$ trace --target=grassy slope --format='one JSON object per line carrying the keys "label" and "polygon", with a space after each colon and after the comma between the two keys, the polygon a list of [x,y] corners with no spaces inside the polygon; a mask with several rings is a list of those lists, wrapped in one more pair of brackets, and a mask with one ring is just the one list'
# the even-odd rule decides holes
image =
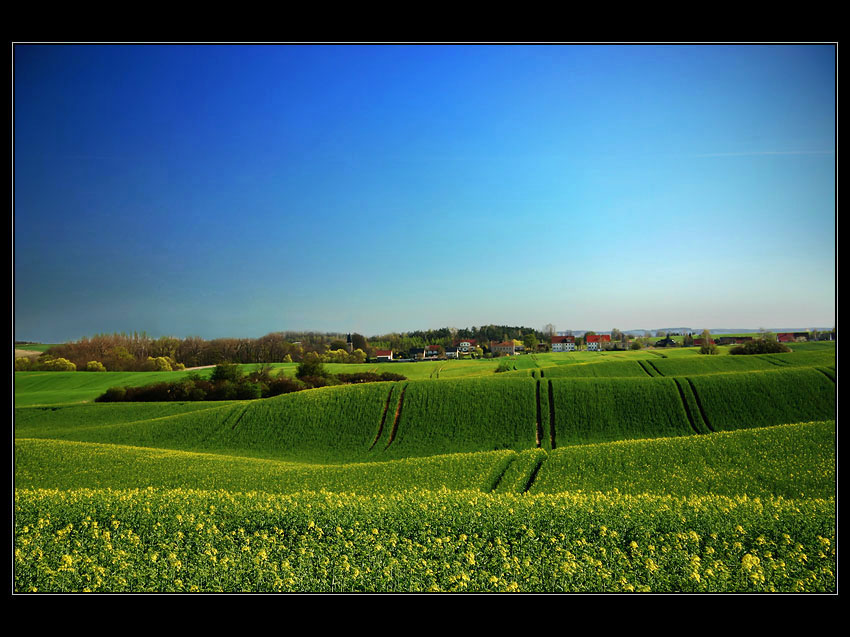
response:
{"label": "grassy slope", "polygon": [[835,496],[835,441],[836,429],[834,421],[797,424],[671,439],[639,440],[561,448],[549,453],[531,489],[532,494],[574,490],[631,493],[663,493],[680,496],[714,494],[731,496],[745,494],[755,497],[772,495],[790,498],[826,498]]}
{"label": "grassy slope", "polygon": [[835,421],[797,424],[671,439],[637,440],[567,447],[548,452],[538,448],[517,453],[508,450],[414,458],[386,462],[319,465],[118,445],[21,438],[16,441],[16,488],[172,488],[291,493],[306,490],[370,494],[427,489],[495,491],[501,493],[523,493],[531,482],[530,493],[539,494],[569,491],[592,491],[685,496],[723,495],[778,496],[789,498],[827,498],[835,496]]}

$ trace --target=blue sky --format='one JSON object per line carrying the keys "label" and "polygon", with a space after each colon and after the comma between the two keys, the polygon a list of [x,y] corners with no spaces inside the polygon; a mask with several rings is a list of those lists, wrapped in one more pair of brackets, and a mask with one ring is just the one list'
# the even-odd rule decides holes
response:
{"label": "blue sky", "polygon": [[153,336],[254,337],[278,330],[357,331],[368,335],[440,327],[503,324],[598,330],[668,327],[806,327],[835,325],[835,49],[832,45],[406,46],[15,45],[14,50],[14,228],[15,338],[58,343],[98,333],[144,331]]}

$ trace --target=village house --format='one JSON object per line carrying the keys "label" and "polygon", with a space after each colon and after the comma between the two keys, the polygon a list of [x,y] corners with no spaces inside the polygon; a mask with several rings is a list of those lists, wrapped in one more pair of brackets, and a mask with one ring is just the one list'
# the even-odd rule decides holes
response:
{"label": "village house", "polygon": [[587,335],[585,339],[587,346],[587,351],[600,351],[604,343],[611,343],[610,335],[606,334],[599,334],[597,335]]}
{"label": "village house", "polygon": [[440,346],[436,345],[429,345],[424,348],[412,348],[409,353],[410,358],[421,360],[436,360],[441,355]]}
{"label": "village house", "polygon": [[375,351],[375,356],[376,360],[380,362],[387,361],[393,361],[393,354],[392,350],[383,350],[379,349]]}
{"label": "village house", "polygon": [[678,345],[670,336],[666,336],[662,339],[655,343],[655,347],[675,347]]}
{"label": "village house", "polygon": [[503,342],[491,342],[490,348],[493,354],[497,356],[502,355],[515,355],[517,351],[515,341],[505,341]]}
{"label": "village house", "polygon": [[460,339],[453,343],[459,353],[466,354],[474,350],[477,345],[477,339]]}
{"label": "village house", "polygon": [[727,345],[742,344],[753,340],[753,337],[747,336],[742,337],[740,336],[725,336],[723,337],[719,337],[715,339],[716,345]]}
{"label": "village house", "polygon": [[808,332],[794,332],[790,333],[777,333],[777,341],[781,343],[804,342],[808,341]]}
{"label": "village house", "polygon": [[551,351],[556,352],[575,351],[576,349],[575,337],[570,335],[568,336],[555,336],[551,337]]}
{"label": "village house", "polygon": [[445,349],[445,354],[447,358],[451,358],[456,359],[459,357],[459,347],[449,347]]}

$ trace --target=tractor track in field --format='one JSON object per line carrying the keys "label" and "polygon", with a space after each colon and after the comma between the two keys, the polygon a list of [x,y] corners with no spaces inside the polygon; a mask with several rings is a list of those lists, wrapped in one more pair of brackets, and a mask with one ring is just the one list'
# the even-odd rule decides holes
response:
{"label": "tractor track in field", "polygon": [[664,377],[664,375],[657,367],[654,363],[648,360],[647,359],[647,364],[656,372],[658,376],[663,377]]}
{"label": "tractor track in field", "polygon": [[540,449],[543,437],[542,416],[542,411],[540,393],[540,387],[541,381],[537,379],[536,384],[536,447]]}
{"label": "tractor track in field", "polygon": [[393,425],[390,434],[388,442],[384,449],[388,449],[393,442],[396,436],[400,419],[401,417],[404,398],[408,384],[405,384],[401,391],[396,409]]}
{"label": "tractor track in field", "polygon": [[543,456],[537,460],[534,467],[530,473],[525,485],[523,489],[523,493],[527,493],[535,481],[541,467],[547,456]]}
{"label": "tractor track in field", "polygon": [[548,382],[549,417],[550,442],[551,448],[553,451],[556,447],[555,413],[554,389],[551,378]]}
{"label": "tractor track in field", "polygon": [[645,363],[641,360],[637,360],[636,362],[638,363],[641,368],[649,377],[653,378],[655,377],[648,369]]}
{"label": "tractor track in field", "polygon": [[519,456],[518,454],[514,453],[508,460],[504,465],[499,473],[493,481],[489,490],[491,492],[495,491],[498,487],[504,476]]}
{"label": "tractor track in field", "polygon": [[673,378],[679,392],[680,398],[684,407],[687,418],[690,425],[693,430],[696,434],[701,434],[696,425],[694,418],[687,401],[681,382],[678,378]]}
{"label": "tractor track in field", "polygon": [[391,386],[386,399],[384,408],[382,414],[377,433],[372,443],[369,448],[370,452],[374,448],[380,438],[382,434],[386,419],[387,414],[392,396],[395,388],[395,385]]}
{"label": "tractor track in field", "polygon": [[699,396],[696,390],[696,388],[691,378],[686,378],[686,379],[692,391],[704,423],[709,430],[714,433],[715,429],[711,425],[707,417]]}
{"label": "tractor track in field", "polygon": [[812,368],[814,369],[826,377],[832,382],[835,384],[836,380],[834,376],[830,375],[826,370],[820,367],[816,367]]}
{"label": "tractor track in field", "polygon": [[247,411],[249,407],[249,404],[245,404],[242,409],[238,416],[236,418],[234,423],[231,428],[231,431],[235,430],[236,427],[244,416]]}

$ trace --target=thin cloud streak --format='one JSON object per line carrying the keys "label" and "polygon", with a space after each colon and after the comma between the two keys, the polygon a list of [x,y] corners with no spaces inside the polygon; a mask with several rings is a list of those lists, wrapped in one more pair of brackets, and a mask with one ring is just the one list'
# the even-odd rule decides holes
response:
{"label": "thin cloud streak", "polygon": [[834,154],[835,150],[819,150],[813,151],[793,150],[791,151],[754,151],[738,152],[716,153],[708,153],[689,155],[692,157],[729,157],[752,156],[788,155],[821,155]]}

